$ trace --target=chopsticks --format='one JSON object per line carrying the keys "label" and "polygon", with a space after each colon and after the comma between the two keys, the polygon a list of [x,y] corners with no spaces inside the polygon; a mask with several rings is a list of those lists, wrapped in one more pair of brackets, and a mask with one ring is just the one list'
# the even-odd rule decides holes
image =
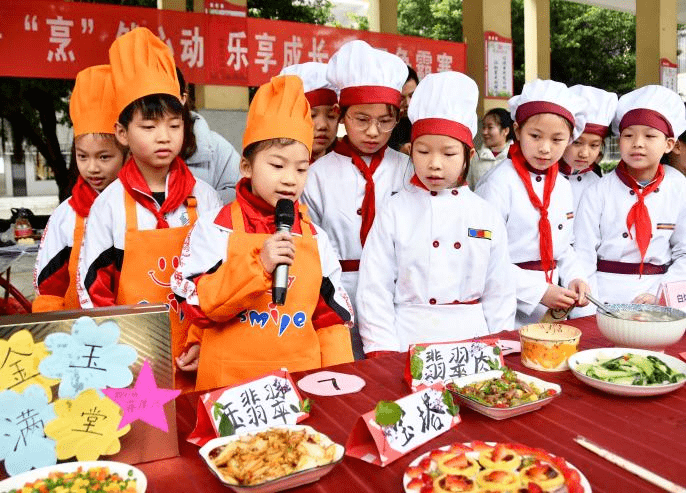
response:
{"label": "chopsticks", "polygon": [[636,464],[613,453],[605,449],[581,436],[577,436],[574,440],[580,445],[607,460],[639,477],[671,493],[686,493],[686,488],[678,485]]}

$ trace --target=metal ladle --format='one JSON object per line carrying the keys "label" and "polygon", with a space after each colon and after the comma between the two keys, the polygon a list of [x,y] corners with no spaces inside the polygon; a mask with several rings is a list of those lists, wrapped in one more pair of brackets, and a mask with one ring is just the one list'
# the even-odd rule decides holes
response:
{"label": "metal ladle", "polygon": [[598,307],[598,309],[608,316],[619,319],[624,319],[618,313],[614,311],[609,309],[606,305],[587,293],[586,292],[585,296],[589,301]]}

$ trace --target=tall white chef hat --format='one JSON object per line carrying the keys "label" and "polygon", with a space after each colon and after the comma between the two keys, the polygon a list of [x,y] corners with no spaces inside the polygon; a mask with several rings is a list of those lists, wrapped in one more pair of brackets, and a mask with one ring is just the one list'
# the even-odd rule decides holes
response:
{"label": "tall white chef hat", "polygon": [[334,105],[338,103],[338,94],[336,88],[326,79],[327,68],[327,64],[316,62],[306,62],[306,63],[291,65],[283,68],[280,75],[297,75],[303,82],[305,96],[312,107],[327,105]]}
{"label": "tall white chef hat", "polygon": [[401,98],[401,90],[408,76],[408,70],[406,65],[398,56],[372,47],[364,41],[356,40],[344,44],[331,58],[328,63],[327,74],[327,80],[340,90],[340,106],[345,107],[356,104],[371,104],[376,103],[389,104],[399,107]]}
{"label": "tall white chef hat", "polygon": [[652,127],[662,132],[669,137],[679,137],[686,129],[686,113],[683,102],[678,94],[668,88],[657,85],[647,85],[622,96],[619,100],[615,117],[613,121],[613,130],[618,134],[627,127],[633,125],[643,125]]}
{"label": "tall white chef hat", "polygon": [[584,98],[588,101],[587,112],[587,122],[583,132],[597,135],[603,138],[607,137],[617,108],[618,96],[614,93],[608,92],[594,87],[582,85],[577,85],[570,87],[570,91]]}
{"label": "tall white chef hat", "polygon": [[586,99],[571,92],[565,84],[550,80],[541,80],[537,79],[525,84],[520,95],[512,97],[508,102],[512,118],[520,125],[535,114],[548,113],[557,114],[570,122],[574,130],[569,142],[576,139],[582,133],[586,123],[586,109],[587,103]]}
{"label": "tall white chef hat", "polygon": [[411,136],[412,141],[422,135],[444,135],[455,138],[473,148],[473,138],[477,130],[477,119],[476,110],[478,102],[478,86],[472,79],[464,74],[456,72],[442,72],[427,75],[418,85],[410,102],[408,110],[408,116],[413,125]]}

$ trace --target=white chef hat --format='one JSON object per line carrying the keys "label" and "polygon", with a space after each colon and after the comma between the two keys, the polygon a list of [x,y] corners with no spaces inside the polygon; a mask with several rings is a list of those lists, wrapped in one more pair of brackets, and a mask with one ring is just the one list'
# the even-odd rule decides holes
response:
{"label": "white chef hat", "polygon": [[336,88],[326,79],[327,68],[327,64],[316,62],[306,62],[306,63],[291,65],[283,68],[280,75],[296,75],[303,81],[303,85],[306,97],[311,107],[326,105],[334,105],[338,103],[338,94]]}
{"label": "white chef hat", "polygon": [[529,118],[537,114],[546,113],[557,114],[570,122],[574,129],[570,141],[575,140],[582,133],[586,123],[586,109],[587,103],[586,99],[571,92],[565,84],[550,80],[541,80],[537,79],[525,84],[520,95],[512,97],[508,102],[512,118],[520,125]]}
{"label": "white chef hat", "polygon": [[668,88],[658,85],[647,85],[622,96],[619,100],[615,117],[613,121],[613,130],[619,135],[624,128],[633,125],[643,125],[652,127],[662,132],[669,137],[679,137],[686,129],[686,113],[683,102],[678,94]]}
{"label": "white chef hat", "polygon": [[408,116],[412,124],[411,141],[422,135],[446,135],[462,142],[473,148],[473,138],[477,130],[477,117],[476,110],[478,102],[478,87],[474,80],[464,74],[456,72],[441,72],[427,75],[416,88],[408,108]]}
{"label": "white chef hat", "polygon": [[594,134],[604,138],[609,135],[610,126],[613,120],[617,108],[618,96],[614,93],[608,92],[598,88],[582,85],[575,85],[568,90],[584,98],[588,101],[587,110],[587,122],[583,132]]}
{"label": "white chef hat", "polygon": [[376,103],[389,104],[399,107],[401,98],[401,90],[408,76],[408,67],[398,56],[372,47],[364,41],[356,40],[344,44],[334,54],[328,62],[327,75],[328,81],[340,90],[340,105],[344,107],[356,104],[371,104]]}

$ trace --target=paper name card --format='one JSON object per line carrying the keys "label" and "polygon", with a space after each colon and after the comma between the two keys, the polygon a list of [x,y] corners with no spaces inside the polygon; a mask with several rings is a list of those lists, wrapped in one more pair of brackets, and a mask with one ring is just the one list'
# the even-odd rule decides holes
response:
{"label": "paper name card", "polygon": [[380,401],[375,409],[359,417],[346,443],[346,455],[358,458],[364,461],[384,467],[423,444],[449,430],[460,422],[458,407],[454,404],[450,393],[437,384],[392,402]]}
{"label": "paper name card", "polygon": [[461,377],[487,371],[504,365],[502,352],[496,338],[486,338],[485,339],[456,342],[417,344],[410,345],[405,373],[405,379],[413,391],[419,390],[425,387],[443,383]]}
{"label": "paper name card", "polygon": [[662,284],[659,289],[657,297],[659,303],[666,306],[683,310],[686,310],[686,281],[680,281],[676,282],[673,282]]}
{"label": "paper name card", "polygon": [[201,396],[198,402],[196,427],[187,439],[191,443],[201,446],[211,439],[266,427],[272,425],[295,424],[309,417],[309,401],[303,401],[289,373],[282,369],[245,383],[212,391]]}

